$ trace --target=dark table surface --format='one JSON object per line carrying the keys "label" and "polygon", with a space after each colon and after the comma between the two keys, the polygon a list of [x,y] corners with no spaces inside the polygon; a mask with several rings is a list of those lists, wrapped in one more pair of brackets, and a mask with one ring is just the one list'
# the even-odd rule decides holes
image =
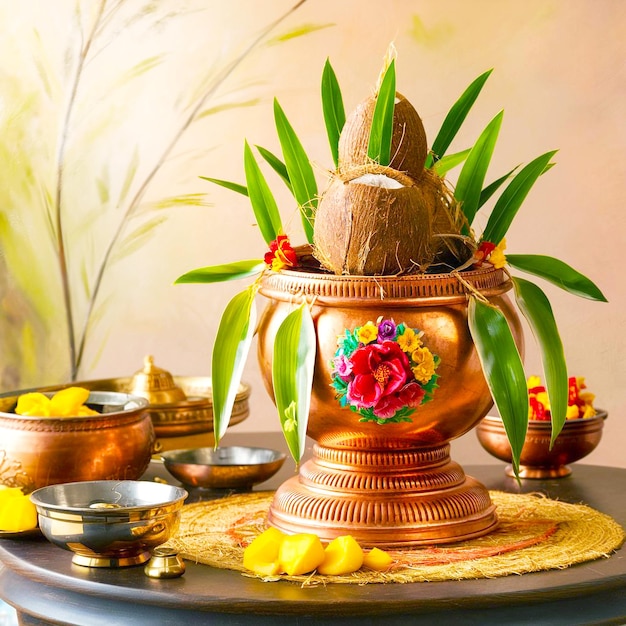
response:
{"label": "dark table surface", "polygon": [[[142,567],[116,569],[85,568],[71,564],[71,555],[40,538],[0,539],[0,560],[6,565],[0,572],[0,597],[17,608],[21,625],[78,624],[85,626],[187,624],[290,624],[307,625],[332,623],[364,626],[368,624],[432,624],[435,619],[442,624],[543,624],[572,626],[579,624],[626,624],[626,550],[622,548],[609,558],[592,561],[565,569],[488,579],[425,583],[374,585],[334,585],[303,588],[291,582],[265,583],[237,572],[188,563],[184,577],[159,581],[145,576]],[[504,465],[465,465],[466,473],[477,478],[490,489],[517,492],[540,492],[567,502],[582,502],[609,515],[626,527],[626,469],[577,464],[571,477],[541,481],[523,480],[521,488],[504,474]],[[246,434],[225,440],[225,445],[241,444],[285,448],[278,433]],[[295,471],[289,459],[279,474],[258,489],[272,489]],[[163,471],[158,466],[150,472]]]}

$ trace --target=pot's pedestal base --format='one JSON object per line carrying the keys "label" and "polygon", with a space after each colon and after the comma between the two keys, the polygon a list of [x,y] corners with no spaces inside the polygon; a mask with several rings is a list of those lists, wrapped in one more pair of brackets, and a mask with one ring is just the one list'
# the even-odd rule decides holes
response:
{"label": "pot's pedestal base", "polygon": [[[543,480],[557,478],[562,478],[568,476],[572,473],[572,469],[568,465],[542,466],[528,466],[520,465],[519,470],[519,477],[523,479],[534,479]],[[512,464],[505,467],[505,474],[510,477],[516,478]]]}
{"label": "pot's pedestal base", "polygon": [[314,457],[302,466],[299,474],[285,482],[277,491],[269,512],[269,522],[286,533],[308,532],[317,534],[324,542],[349,533],[363,546],[410,546],[456,542],[485,535],[495,529],[498,522],[495,508],[485,487],[473,478],[466,476],[461,467],[450,459],[448,444],[429,448],[378,450],[373,451],[349,448],[327,448],[318,444],[314,448]]}

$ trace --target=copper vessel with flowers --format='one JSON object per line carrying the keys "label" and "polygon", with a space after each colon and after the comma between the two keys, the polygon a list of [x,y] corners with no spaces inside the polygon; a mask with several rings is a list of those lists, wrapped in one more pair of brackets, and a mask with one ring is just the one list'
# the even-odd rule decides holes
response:
{"label": "copper vessel with flowers", "polygon": [[[608,415],[606,411],[596,409],[593,404],[595,395],[586,390],[585,378],[570,376],[568,380],[569,392],[566,419],[560,434],[551,446],[551,407],[545,387],[538,376],[531,376],[528,380],[528,387],[530,410],[528,428],[520,457],[519,476],[525,479],[550,479],[568,477],[572,472],[571,464],[587,456],[597,447],[601,439],[605,420]],[[497,416],[486,416],[476,428],[476,434],[482,447],[495,457],[508,463],[504,472],[509,476],[514,476],[511,448],[508,441],[502,420]]]}
{"label": "copper vessel with flowers", "polygon": [[[553,414],[551,442],[559,435],[567,407],[567,378],[563,348],[548,300],[542,290],[531,281],[511,276],[508,267],[538,275],[577,295],[604,301],[602,293],[589,279],[556,258],[538,255],[504,255],[506,231],[536,180],[552,166],[553,150],[484,184],[502,120],[502,112],[493,118],[471,148],[452,154],[446,153],[491,72],[478,76],[454,104],[429,150],[421,119],[409,101],[395,90],[395,59],[389,55],[375,91],[346,119],[341,90],[329,61],[322,75],[322,106],[335,170],[320,194],[314,168],[278,101],[273,110],[282,158],[261,147],[258,153],[289,187],[301,214],[308,245],[294,249],[285,231],[275,198],[249,144],[243,149],[246,186],[214,178],[207,179],[249,197],[259,229],[269,247],[266,257],[197,269],[180,277],[177,282],[214,282],[255,276],[255,281],[230,301],[222,316],[213,351],[213,399],[216,443],[225,432],[231,407],[257,323],[255,300],[259,292],[270,300],[258,324],[260,364],[290,450],[297,463],[303,456],[307,434],[316,441],[312,458],[278,490],[269,514],[270,523],[288,532],[309,531],[327,540],[347,532],[366,545],[409,545],[447,542],[488,533],[498,524],[487,490],[451,460],[449,442],[475,426],[495,402],[503,419],[516,473],[528,422],[529,406],[521,355],[522,339],[518,316],[506,292],[511,291],[540,345]],[[483,231],[477,235],[473,221],[477,212],[499,193]],[[455,186],[448,181],[448,171],[461,167]]]}

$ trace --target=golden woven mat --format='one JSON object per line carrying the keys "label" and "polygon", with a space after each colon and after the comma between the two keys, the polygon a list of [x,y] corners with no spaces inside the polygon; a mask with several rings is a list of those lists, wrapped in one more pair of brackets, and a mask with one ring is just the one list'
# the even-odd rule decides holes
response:
{"label": "golden woven mat", "polygon": [[[395,561],[388,571],[380,572],[364,569],[347,576],[276,576],[271,580],[286,579],[306,584],[331,583],[401,583],[486,578],[560,568],[608,556],[621,545],[625,538],[624,530],[610,517],[584,505],[575,505],[549,499],[539,494],[511,494],[500,492],[489,492],[497,508],[500,524],[497,530],[484,537],[442,546],[387,550]],[[186,505],[183,509],[180,530],[166,545],[177,550],[185,559],[219,568],[240,571],[252,576],[242,565],[244,547],[266,527],[267,514],[274,492],[257,492],[228,497],[223,499]]]}

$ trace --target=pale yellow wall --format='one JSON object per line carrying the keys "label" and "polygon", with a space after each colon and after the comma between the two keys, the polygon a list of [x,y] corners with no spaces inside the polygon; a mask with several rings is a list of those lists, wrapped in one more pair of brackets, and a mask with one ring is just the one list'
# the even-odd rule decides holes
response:
{"label": "pale yellow wall", "polygon": [[[275,30],[277,34],[307,23],[330,26],[278,45],[260,45],[219,88],[210,104],[259,98],[259,104],[208,116],[187,132],[147,190],[146,201],[187,193],[206,193],[209,208],[182,207],[166,213],[167,219],[138,251],[109,269],[102,292],[108,303],[87,347],[83,378],[129,375],[139,368],[144,354],[153,353],[158,364],[178,374],[210,374],[210,350],[222,308],[241,285],[172,286],[174,279],[190,268],[263,255],[264,247],[245,198],[198,180],[201,174],[243,182],[242,151],[244,139],[277,151],[272,119],[272,98],[276,95],[322,173],[331,164],[319,105],[319,83],[324,60],[330,57],[341,84],[348,110],[372,92],[387,45],[393,40],[398,51],[398,89],[417,106],[431,140],[450,105],[472,79],[490,67],[495,69],[455,148],[466,148],[496,112],[505,109],[504,123],[491,171],[493,178],[546,151],[558,148],[557,164],[534,188],[508,237],[509,252],[556,255],[592,278],[608,296],[609,304],[591,303],[547,286],[562,333],[572,374],[585,375],[598,403],[610,412],[602,445],[587,461],[626,466],[626,394],[624,390],[626,307],[622,275],[626,220],[620,194],[624,193],[626,56],[626,4],[620,0],[386,0],[309,0]],[[161,11],[187,9],[191,12],[142,31],[128,24],[94,62],[81,99],[82,130],[107,120],[106,132],[92,140],[77,140],[72,168],[67,171],[74,235],[80,255],[92,249],[96,262],[119,215],[111,210],[91,231],[77,216],[98,204],[93,182],[104,163],[110,167],[111,186],[121,186],[136,146],[140,157],[137,181],[145,174],[181,121],[180,96],[188,97],[211,67],[218,73],[260,29],[291,6],[291,0],[162,1]],[[44,49],[58,103],[64,86],[61,70],[65,42],[69,36],[74,1],[2,0],[0,14],[5,34],[0,45],[0,74],[5,78],[17,72],[30,88],[38,83],[31,59],[37,45]],[[251,418],[237,427],[238,432],[276,429],[271,405],[262,387],[254,358],[244,374],[253,387]],[[109,88],[125,66],[157,53],[166,53],[161,65],[113,95]],[[293,205],[276,182],[285,221],[293,215]],[[62,352],[64,334],[61,317],[50,346]],[[528,371],[539,371],[537,355],[529,339],[527,353]],[[80,1],[86,23],[97,1]],[[126,0],[125,9],[129,16],[145,2]],[[292,240],[303,241],[297,219],[293,219]],[[488,461],[487,455],[476,448],[475,461]],[[56,112],[46,107],[46,120],[53,120]],[[40,29],[39,44],[32,28]]]}

